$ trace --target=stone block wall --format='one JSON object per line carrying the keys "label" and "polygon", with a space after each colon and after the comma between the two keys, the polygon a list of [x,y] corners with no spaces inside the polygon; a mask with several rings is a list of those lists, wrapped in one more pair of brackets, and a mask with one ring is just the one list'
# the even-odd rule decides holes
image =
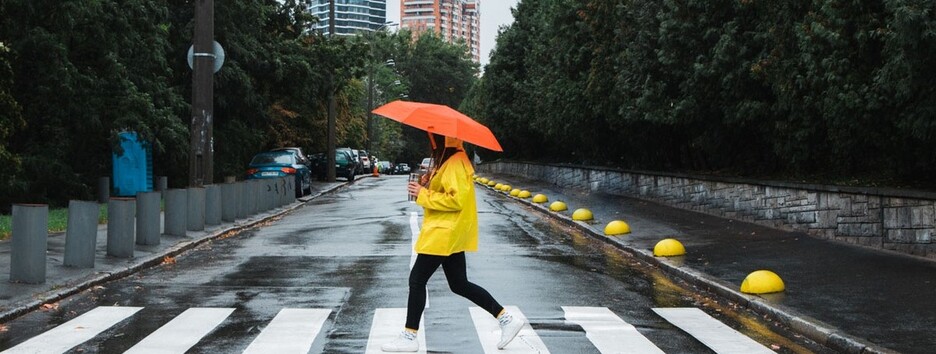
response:
{"label": "stone block wall", "polygon": [[885,249],[936,259],[936,246],[933,242],[936,231],[936,193],[890,189],[830,186],[767,181],[606,169],[583,166],[541,164],[507,161],[497,161],[477,166],[480,172],[514,175],[548,182],[561,187],[595,191],[652,200],[673,206],[723,217],[745,221],[783,230],[804,232],[814,236],[869,247]]}

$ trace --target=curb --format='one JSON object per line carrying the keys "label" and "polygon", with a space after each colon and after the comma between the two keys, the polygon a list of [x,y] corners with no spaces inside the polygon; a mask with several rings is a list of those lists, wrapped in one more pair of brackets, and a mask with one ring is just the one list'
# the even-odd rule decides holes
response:
{"label": "curb", "polygon": [[31,301],[0,313],[0,323],[6,322],[15,318],[36,310],[45,304],[55,302],[98,285],[124,278],[142,270],[160,265],[165,257],[175,257],[202,244],[216,240],[231,233],[237,233],[254,227],[271,219],[279,217],[303,206],[308,202],[321,196],[333,193],[347,187],[350,183],[346,182],[325,189],[313,195],[297,198],[297,202],[287,206],[280,210],[244,224],[234,224],[229,227],[220,229],[194,240],[181,242],[158,253],[143,259],[135,264],[128,267],[111,272],[102,272],[84,280],[80,280],[75,284],[64,284],[61,289],[39,294]]}
{"label": "curb", "polygon": [[674,265],[664,258],[653,256],[651,251],[633,247],[618,241],[620,236],[606,236],[586,223],[573,220],[567,216],[550,210],[546,207],[521,198],[514,197],[476,182],[476,183],[502,197],[519,202],[550,218],[561,222],[580,231],[626,252],[640,261],[653,266],[692,285],[702,288],[780,323],[788,327],[794,332],[836,351],[848,353],[889,354],[897,352],[874,344],[862,339],[847,334],[838,329],[813,318],[798,313],[781,305],[770,304],[758,296],[743,294],[732,285],[728,285],[708,275],[687,267]]}

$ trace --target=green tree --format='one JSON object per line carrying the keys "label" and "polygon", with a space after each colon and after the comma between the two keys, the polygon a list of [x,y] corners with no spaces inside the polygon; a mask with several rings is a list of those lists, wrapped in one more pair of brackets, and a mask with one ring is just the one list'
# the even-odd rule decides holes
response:
{"label": "green tree", "polygon": [[185,103],[165,79],[170,70],[166,64],[168,17],[165,2],[140,0],[126,1],[64,2],[11,0],[4,3],[5,15],[0,37],[12,39],[9,45],[18,55],[13,63],[13,96],[21,105],[26,128],[13,133],[9,149],[22,157],[25,193],[16,197],[19,201],[63,202],[70,198],[89,198],[98,176],[107,176],[110,169],[111,152],[115,150],[117,133],[124,130],[135,130],[146,140],[151,141],[158,154],[172,156],[179,148],[184,128],[177,115]]}
{"label": "green tree", "polygon": [[[20,107],[12,95],[11,90],[13,84],[12,79],[13,74],[10,65],[12,54],[3,42],[4,38],[0,37],[0,165],[5,166],[0,171],[0,197],[0,211],[7,205],[13,202],[8,196],[22,194],[25,188],[22,182],[20,158],[8,149],[9,139],[15,131],[22,128],[23,124]],[[4,17],[3,7],[0,5],[0,18]]]}

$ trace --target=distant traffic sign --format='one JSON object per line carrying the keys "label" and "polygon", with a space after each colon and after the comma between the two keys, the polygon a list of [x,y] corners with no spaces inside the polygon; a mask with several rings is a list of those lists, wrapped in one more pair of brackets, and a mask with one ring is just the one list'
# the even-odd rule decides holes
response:
{"label": "distant traffic sign", "polygon": [[[220,70],[224,62],[225,57],[225,53],[221,45],[217,41],[213,41],[213,53],[197,53],[197,56],[206,56],[214,58],[214,68],[213,72],[216,73]],[[196,55],[194,52],[194,46],[190,46],[190,47],[187,53],[187,59],[188,65],[192,70],[194,64],[193,60]]]}

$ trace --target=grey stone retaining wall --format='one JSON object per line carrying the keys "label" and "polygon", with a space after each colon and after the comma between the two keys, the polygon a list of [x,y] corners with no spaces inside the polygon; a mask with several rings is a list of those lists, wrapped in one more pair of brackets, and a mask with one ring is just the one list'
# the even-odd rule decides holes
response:
{"label": "grey stone retaining wall", "polygon": [[936,232],[936,193],[891,189],[847,187],[727,178],[606,169],[582,166],[542,164],[508,161],[497,161],[478,165],[479,172],[513,175],[549,182],[561,187],[588,190],[653,200],[672,206],[754,223],[783,230],[804,232],[817,237],[870,247],[891,250],[936,259],[936,245],[932,242]]}

